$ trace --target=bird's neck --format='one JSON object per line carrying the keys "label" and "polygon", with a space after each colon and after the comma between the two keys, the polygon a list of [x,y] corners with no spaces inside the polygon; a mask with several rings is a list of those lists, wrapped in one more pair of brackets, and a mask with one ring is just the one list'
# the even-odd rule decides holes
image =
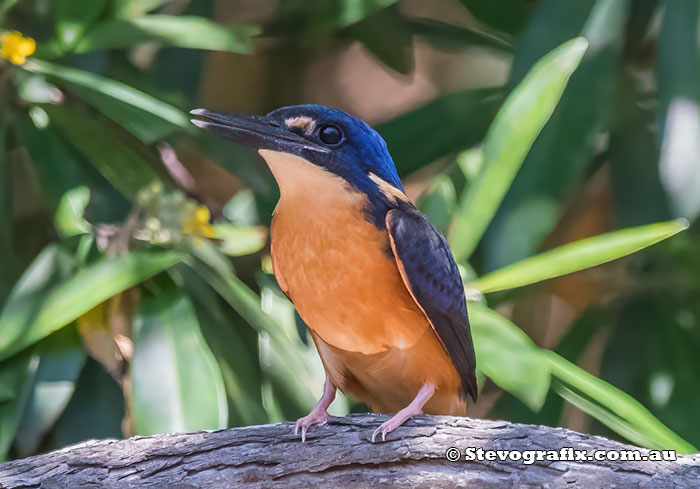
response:
{"label": "bird's neck", "polygon": [[278,184],[280,191],[280,198],[279,207],[293,207],[299,210],[309,207],[315,208],[321,214],[325,208],[349,207],[362,207],[366,201],[365,196],[360,192],[352,188],[344,179],[313,164],[301,157],[286,153],[268,150],[259,150],[260,154],[265,160],[272,172]]}

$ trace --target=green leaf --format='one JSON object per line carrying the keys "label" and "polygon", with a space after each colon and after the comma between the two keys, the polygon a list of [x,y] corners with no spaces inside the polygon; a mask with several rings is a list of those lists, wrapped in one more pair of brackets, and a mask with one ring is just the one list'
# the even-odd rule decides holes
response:
{"label": "green leaf", "polygon": [[620,84],[626,88],[618,96],[618,107],[614,110],[619,114],[624,114],[624,119],[614,126],[610,132],[608,164],[610,169],[611,189],[614,207],[613,214],[617,223],[622,226],[633,226],[670,219],[673,215],[660,176],[659,166],[658,123],[659,111],[658,102],[650,98],[646,84],[632,73],[624,72]]}
{"label": "green leaf", "polygon": [[0,402],[0,462],[6,461],[8,452],[14,438],[18,424],[26,403],[38,364],[38,358],[27,351],[10,359],[0,363],[0,384],[5,392],[10,390],[13,394],[12,399]]}
{"label": "green leaf", "polygon": [[[635,10],[627,0],[587,0],[579,2],[561,2],[557,0],[541,0],[512,61],[511,83],[521,80],[529,68],[543,55],[562,42],[578,34],[586,38],[590,45],[579,66],[571,78],[552,116],[535,141],[491,223],[483,242],[485,268],[491,270],[530,256],[538,251],[545,239],[559,221],[564,206],[572,202],[572,192],[582,192],[583,183],[605,156],[597,157],[604,145],[599,144],[598,136],[606,131],[611,122],[626,118],[627,111],[617,104],[627,90],[618,86],[623,53],[626,45],[633,46],[627,36],[628,14]],[[633,224],[647,223],[667,219],[663,216],[641,220]],[[634,192],[640,191],[626,179],[626,186]],[[635,173],[638,167],[636,157],[633,163]],[[644,144],[636,137],[634,145]]]}
{"label": "green leaf", "polygon": [[138,18],[162,6],[172,0],[112,0],[109,5],[111,17],[126,18]]}
{"label": "green leaf", "polygon": [[19,457],[25,457],[36,453],[44,436],[50,430],[69,402],[75,389],[75,384],[86,359],[86,355],[75,328],[64,328],[40,342],[34,352],[40,358],[32,388],[27,400],[17,431],[15,445]]}
{"label": "green leaf", "polygon": [[79,41],[83,33],[98,16],[106,4],[107,0],[52,0],[51,6],[55,20],[56,28],[61,46],[66,50],[70,49],[75,43]]}
{"label": "green leaf", "polygon": [[266,26],[265,31],[266,35],[277,36],[284,38],[291,38],[293,42],[297,41],[308,42],[324,42],[333,37],[336,31],[346,28],[383,9],[395,4],[397,0],[339,0],[335,1],[319,0],[287,0],[278,4],[272,22]]}
{"label": "green leaf", "polygon": [[131,409],[137,434],[143,435],[226,428],[228,412],[224,383],[214,356],[204,340],[192,303],[173,286],[163,290],[159,290],[156,296],[143,296],[134,323],[134,352],[130,370],[131,386]]}
{"label": "green leaf", "polygon": [[[288,418],[303,416],[314,404],[320,398],[325,377],[325,371],[313,341],[302,342],[296,320],[296,314],[294,306],[278,287],[271,276],[258,273],[258,279],[261,289],[261,301],[263,311],[274,320],[280,329],[280,333],[270,337],[261,337],[261,343],[270,347],[261,349],[261,360],[265,373],[271,381],[272,392],[275,396],[281,409]],[[349,410],[346,398],[338,395],[329,409],[334,415],[347,415]],[[299,366],[289,369],[289,350],[296,352],[294,361]],[[307,332],[305,327],[302,335],[306,336]]]}
{"label": "green leaf", "polygon": [[602,422],[619,434],[635,442],[651,448],[674,449],[682,453],[693,453],[695,449],[663,424],[636,400],[618,389],[569,362],[554,352],[536,347],[524,332],[498,313],[478,303],[469,302],[470,318],[477,356],[477,368],[501,387],[520,399],[534,410],[539,410],[543,405],[552,380],[554,389],[564,398]]}
{"label": "green leaf", "polygon": [[340,26],[346,26],[357,22],[377,11],[388,7],[396,3],[396,0],[342,0],[338,2],[340,5],[339,14],[337,18],[338,24]]}
{"label": "green leaf", "polygon": [[484,88],[464,91],[442,96],[418,108],[379,125],[377,129],[386,141],[391,155],[395,162],[400,175],[406,175],[421,168],[438,159],[464,149],[481,141],[500,102],[500,88]]}
{"label": "green leaf", "polygon": [[694,453],[696,449],[664,425],[636,400],[613,386],[581,369],[553,352],[543,350],[551,369],[552,375],[558,379],[566,390],[557,389],[561,395],[581,409],[594,416],[609,427],[632,441],[651,448],[676,450],[680,453]]}
{"label": "green leaf", "polygon": [[91,439],[118,438],[123,438],[122,424],[125,414],[123,393],[120,387],[112,377],[93,358],[88,358],[81,372],[70,401],[61,416],[52,429],[51,438],[59,448]]}
{"label": "green leaf", "polygon": [[49,214],[54,215],[64,194],[75,187],[84,186],[90,188],[92,193],[102,198],[92,200],[89,211],[94,222],[112,222],[125,219],[131,204],[93,167],[88,164],[82,164],[78,159],[79,155],[69,149],[53,128],[39,129],[34,126],[27,116],[16,120],[15,127],[25,148],[31,158],[32,169],[36,174],[39,187],[39,195],[40,201]]}
{"label": "green leaf", "polygon": [[191,250],[193,256],[186,258],[185,263],[195,271],[214,288],[221,297],[232,306],[237,313],[259,332],[263,332],[275,336],[280,330],[273,320],[263,312],[260,306],[260,298],[244,283],[236,276],[230,263],[209,243],[203,242]]}
{"label": "green leaf", "polygon": [[700,24],[700,7],[697,2],[688,2],[665,0],[662,4],[663,18],[658,40],[657,76],[662,118],[660,122],[662,139],[659,166],[661,178],[676,216],[682,216],[692,220],[700,216],[700,142],[700,89],[697,82],[700,77],[700,45],[698,41],[698,31]]}
{"label": "green leaf", "polygon": [[6,147],[7,128],[4,120],[0,117],[0,307],[1,307],[17,274],[17,260],[15,256],[13,243],[14,225],[14,190],[13,167],[8,149]]}
{"label": "green leaf", "polygon": [[20,0],[0,0],[0,24],[4,24],[4,21],[7,14]]}
{"label": "green leaf", "polygon": [[46,106],[45,110],[49,115],[52,127],[85,158],[86,162],[90,164],[116,189],[126,198],[131,199],[142,189],[158,179],[163,170],[157,166],[159,162],[154,149],[145,147],[127,134],[116,130],[105,120],[93,114],[84,106],[78,103],[66,103],[59,105]]}
{"label": "green leaf", "polygon": [[59,204],[56,214],[54,224],[59,234],[62,238],[66,238],[81,234],[89,233],[92,230],[90,224],[85,220],[83,216],[90,199],[90,189],[84,186],[80,186],[70,190],[63,195]]}
{"label": "green leaf", "polygon": [[[52,258],[48,252],[39,256],[14,289],[5,307],[0,314],[0,360],[7,358],[70,323],[105,300],[167,269],[182,260],[182,254],[174,252],[139,252],[122,255],[115,258],[104,258],[80,270],[71,277],[56,284],[45,285],[46,280],[37,280],[38,276],[47,274],[51,267],[43,264]],[[36,283],[42,285],[37,291]]]}
{"label": "green leaf", "polygon": [[445,49],[481,47],[495,49],[502,52],[511,52],[513,47],[509,40],[492,34],[469,27],[458,26],[435,20],[434,19],[410,19],[406,21],[412,32],[439,48]]}
{"label": "green leaf", "polygon": [[482,170],[476,180],[461,199],[460,208],[452,225],[449,239],[452,250],[458,260],[467,259],[478,243],[499,206],[533,143],[552,113],[563,92],[569,78],[578,65],[589,44],[584,38],[576,38],[560,46],[536,63],[522,82],[515,88],[499,111],[486,136],[483,146],[485,160]]}
{"label": "green leaf", "polygon": [[[276,315],[280,310],[276,307],[265,310],[262,306],[263,298],[257,295],[234,274],[229,262],[222,260],[216,249],[208,249],[207,243],[203,244],[192,249],[193,257],[187,259],[186,263],[214,288],[221,297],[249,324],[261,335],[261,341],[269,346],[276,353],[275,365],[280,367],[269,369],[266,372],[280,389],[287,392],[292,391],[296,394],[288,399],[296,416],[301,415],[315,404],[322,386],[306,381],[310,378],[315,378],[299,348],[299,336],[296,329],[292,330],[287,323],[280,322],[281,316],[273,318],[267,312]],[[295,372],[294,378],[288,376],[288,372]],[[276,296],[269,296],[269,302]],[[292,383],[285,387],[285,383]]]}
{"label": "green leaf", "polygon": [[259,225],[259,214],[256,203],[254,194],[252,190],[244,188],[238,191],[225,205],[222,210],[223,216],[234,225],[243,227]]}
{"label": "green leaf", "polygon": [[430,185],[417,201],[417,207],[428,216],[435,226],[442,232],[446,232],[451,217],[456,206],[456,193],[454,184],[448,175],[442,173],[435,177]]}
{"label": "green leaf", "polygon": [[408,74],[413,68],[413,61],[412,36],[410,30],[404,21],[397,7],[394,5],[388,8],[381,9],[356,24],[349,27],[345,32],[349,37],[360,41],[366,49],[385,65],[399,73]]}
{"label": "green leaf", "polygon": [[252,36],[257,35],[261,30],[256,26],[223,26],[203,17],[193,16],[147,15],[129,19],[114,19],[95,24],[82,38],[75,47],[75,51],[81,53],[101,49],[124,48],[147,42],[155,42],[161,45],[195,49],[204,49],[245,54],[251,54],[253,50]]}
{"label": "green leaf", "polygon": [[220,223],[214,224],[215,237],[221,240],[220,249],[225,253],[232,256],[237,256],[255,253],[259,251],[264,247],[266,240],[266,233],[260,228],[250,227],[252,228],[242,228],[228,224]]}
{"label": "green leaf", "polygon": [[478,303],[470,302],[468,309],[477,358],[477,368],[502,388],[520,399],[532,409],[538,411],[544,403],[550,384],[550,372],[548,362],[541,356],[541,351],[524,332],[498,313]]}
{"label": "green leaf", "polygon": [[30,59],[22,67],[28,71],[45,75],[55,80],[59,80],[67,84],[72,91],[85,99],[106,115],[123,125],[129,131],[146,143],[152,142],[175,130],[181,130],[194,133],[193,127],[185,113],[177,108],[165,103],[126,84],[79,69],[59,65],[36,59]]}
{"label": "green leaf", "polygon": [[460,0],[461,2],[475,18],[492,28],[513,34],[517,34],[528,22],[532,9],[532,3],[524,0],[502,0],[499,2],[494,2],[490,0]]}
{"label": "green leaf", "polygon": [[258,355],[258,335],[234,312],[224,309],[224,303],[212,288],[196,273],[189,267],[176,267],[171,272],[171,276],[177,276],[176,283],[181,280],[193,304],[205,339],[216,358],[227,393],[228,426],[245,426],[270,422],[262,400],[261,385],[263,381]]}
{"label": "green leaf", "polygon": [[624,229],[573,242],[520,261],[487,274],[468,284],[467,287],[476,289],[485,293],[509,289],[535,283],[593,267],[628,255],[666,239],[688,228],[688,220],[677,220]]}

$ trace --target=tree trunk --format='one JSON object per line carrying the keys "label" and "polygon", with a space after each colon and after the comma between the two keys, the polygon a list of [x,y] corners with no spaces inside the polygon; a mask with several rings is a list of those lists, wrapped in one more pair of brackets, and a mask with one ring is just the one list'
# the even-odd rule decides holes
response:
{"label": "tree trunk", "polygon": [[[700,488],[700,455],[678,456],[676,460],[622,460],[651,455],[650,451],[565,429],[445,416],[419,416],[390,434],[385,442],[370,443],[371,432],[387,417],[376,415],[354,415],[344,418],[332,418],[327,425],[310,429],[305,444],[294,433],[294,425],[288,422],[276,424],[188,434],[161,435],[120,440],[91,441],[46,454],[0,464],[0,487],[9,489],[98,487],[117,488],[137,487],[212,488],[248,487],[255,488],[292,488],[329,487],[354,488],[379,487],[426,488],[609,488]],[[520,455],[521,460],[498,460],[504,453],[493,453],[494,460],[479,460],[479,450],[542,450],[539,460],[533,451]],[[586,456],[594,457],[597,450],[607,450],[608,460],[574,461],[552,460],[570,455],[575,450],[584,450]],[[458,461],[449,461],[446,455],[451,446],[457,448]],[[523,463],[523,456],[533,463]],[[659,456],[673,454],[658,452]]]}

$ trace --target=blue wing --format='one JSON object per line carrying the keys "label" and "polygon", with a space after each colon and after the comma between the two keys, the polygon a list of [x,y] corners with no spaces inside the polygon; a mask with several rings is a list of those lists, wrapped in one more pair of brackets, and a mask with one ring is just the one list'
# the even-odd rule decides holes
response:
{"label": "blue wing", "polygon": [[402,206],[389,211],[386,216],[386,223],[389,233],[393,252],[403,279],[414,299],[427,317],[460,376],[463,394],[468,395],[476,402],[477,392],[475,373],[475,355],[470,330],[462,281],[455,261],[444,238],[427,217],[411,206]]}

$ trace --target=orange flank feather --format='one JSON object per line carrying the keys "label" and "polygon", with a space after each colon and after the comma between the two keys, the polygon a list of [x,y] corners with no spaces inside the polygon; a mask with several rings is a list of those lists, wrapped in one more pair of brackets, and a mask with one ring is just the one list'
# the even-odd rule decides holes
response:
{"label": "orange flank feather", "polygon": [[366,403],[376,412],[396,412],[408,405],[427,381],[434,384],[437,391],[422,410],[427,413],[465,415],[466,403],[459,395],[460,377],[431,325],[407,288],[395,260],[390,254],[391,245],[387,231],[378,229],[364,218],[366,195],[351,188],[343,179],[297,156],[269,150],[259,150],[261,155],[269,165],[280,187],[280,200],[275,210],[271,231],[273,268],[279,284],[295,305],[299,313],[309,327],[328,376],[340,390]]}

